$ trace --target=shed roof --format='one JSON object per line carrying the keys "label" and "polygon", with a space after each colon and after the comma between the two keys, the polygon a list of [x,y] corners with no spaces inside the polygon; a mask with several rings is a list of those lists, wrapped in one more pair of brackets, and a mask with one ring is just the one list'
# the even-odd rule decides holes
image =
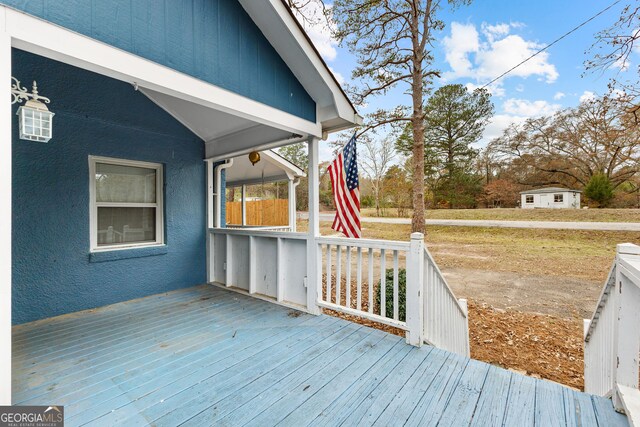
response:
{"label": "shed roof", "polygon": [[582,193],[582,191],[559,187],[546,187],[548,188],[533,189],[519,192],[521,193],[519,194],[539,194],[554,193],[565,192]]}

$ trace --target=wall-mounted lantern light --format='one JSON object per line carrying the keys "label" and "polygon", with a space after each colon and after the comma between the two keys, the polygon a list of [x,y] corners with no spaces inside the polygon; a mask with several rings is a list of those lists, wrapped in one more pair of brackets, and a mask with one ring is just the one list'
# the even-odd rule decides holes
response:
{"label": "wall-mounted lantern light", "polygon": [[49,99],[38,94],[37,85],[34,80],[31,94],[21,84],[16,78],[12,77],[12,84],[11,88],[12,98],[12,104],[26,101],[24,105],[19,107],[17,114],[19,117],[19,135],[20,139],[47,143],[52,137],[52,124],[54,113],[50,112],[44,103],[50,103]]}

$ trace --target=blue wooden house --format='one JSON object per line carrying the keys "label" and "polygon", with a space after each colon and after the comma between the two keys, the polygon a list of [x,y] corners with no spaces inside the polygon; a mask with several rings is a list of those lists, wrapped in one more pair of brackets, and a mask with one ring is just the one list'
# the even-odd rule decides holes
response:
{"label": "blue wooden house", "polygon": [[[283,0],[0,0],[0,91],[0,212],[0,405],[64,405],[67,425],[399,425],[627,425],[627,418],[615,412],[611,400],[511,372],[470,359],[466,301],[455,298],[418,233],[408,243],[320,237],[318,217],[318,144],[327,134],[359,125],[360,117]],[[231,159],[297,142],[309,144],[309,230],[303,233],[223,228],[224,175]],[[321,313],[325,308],[406,330],[405,339]],[[621,381],[614,368],[598,394],[610,394]],[[637,391],[637,384],[627,381],[617,397]],[[632,399],[623,400],[628,414],[633,411]],[[406,268],[406,291],[399,277]],[[595,331],[598,315],[589,326]]]}

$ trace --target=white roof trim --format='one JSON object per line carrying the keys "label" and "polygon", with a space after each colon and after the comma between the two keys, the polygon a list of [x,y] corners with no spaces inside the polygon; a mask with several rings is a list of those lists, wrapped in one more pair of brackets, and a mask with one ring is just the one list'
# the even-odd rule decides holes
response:
{"label": "white roof trim", "polygon": [[264,159],[275,165],[279,167],[292,177],[290,178],[305,177],[306,173],[299,167],[287,159],[276,152],[272,150],[262,151],[260,155],[264,155]]}
{"label": "white roof trim", "polygon": [[[281,0],[238,0],[294,74],[316,102],[317,106],[318,121],[323,122],[323,132],[331,132],[346,129],[362,124],[362,120],[331,72],[285,3]],[[324,99],[317,84],[318,79],[322,82],[324,89],[330,91],[331,103]],[[274,12],[285,27],[274,25]]]}
{"label": "white roof trim", "polygon": [[12,39],[12,46],[43,56],[116,79],[134,84],[210,108],[218,110],[262,124],[289,132],[304,135],[322,136],[322,128],[320,123],[314,123],[221,88],[112,46],[0,4],[0,16],[5,15],[5,29]]}

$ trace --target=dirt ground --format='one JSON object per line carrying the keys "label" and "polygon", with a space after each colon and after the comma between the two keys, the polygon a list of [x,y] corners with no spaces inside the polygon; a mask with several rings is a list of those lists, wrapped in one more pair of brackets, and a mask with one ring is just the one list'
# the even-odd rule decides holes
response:
{"label": "dirt ground", "polygon": [[443,274],[457,297],[471,299],[484,302],[498,309],[547,314],[559,317],[568,317],[581,319],[590,317],[595,307],[595,303],[602,288],[602,283],[573,278],[566,278],[560,279],[555,277],[532,275],[525,275],[509,272],[497,272],[451,267],[442,269]]}

